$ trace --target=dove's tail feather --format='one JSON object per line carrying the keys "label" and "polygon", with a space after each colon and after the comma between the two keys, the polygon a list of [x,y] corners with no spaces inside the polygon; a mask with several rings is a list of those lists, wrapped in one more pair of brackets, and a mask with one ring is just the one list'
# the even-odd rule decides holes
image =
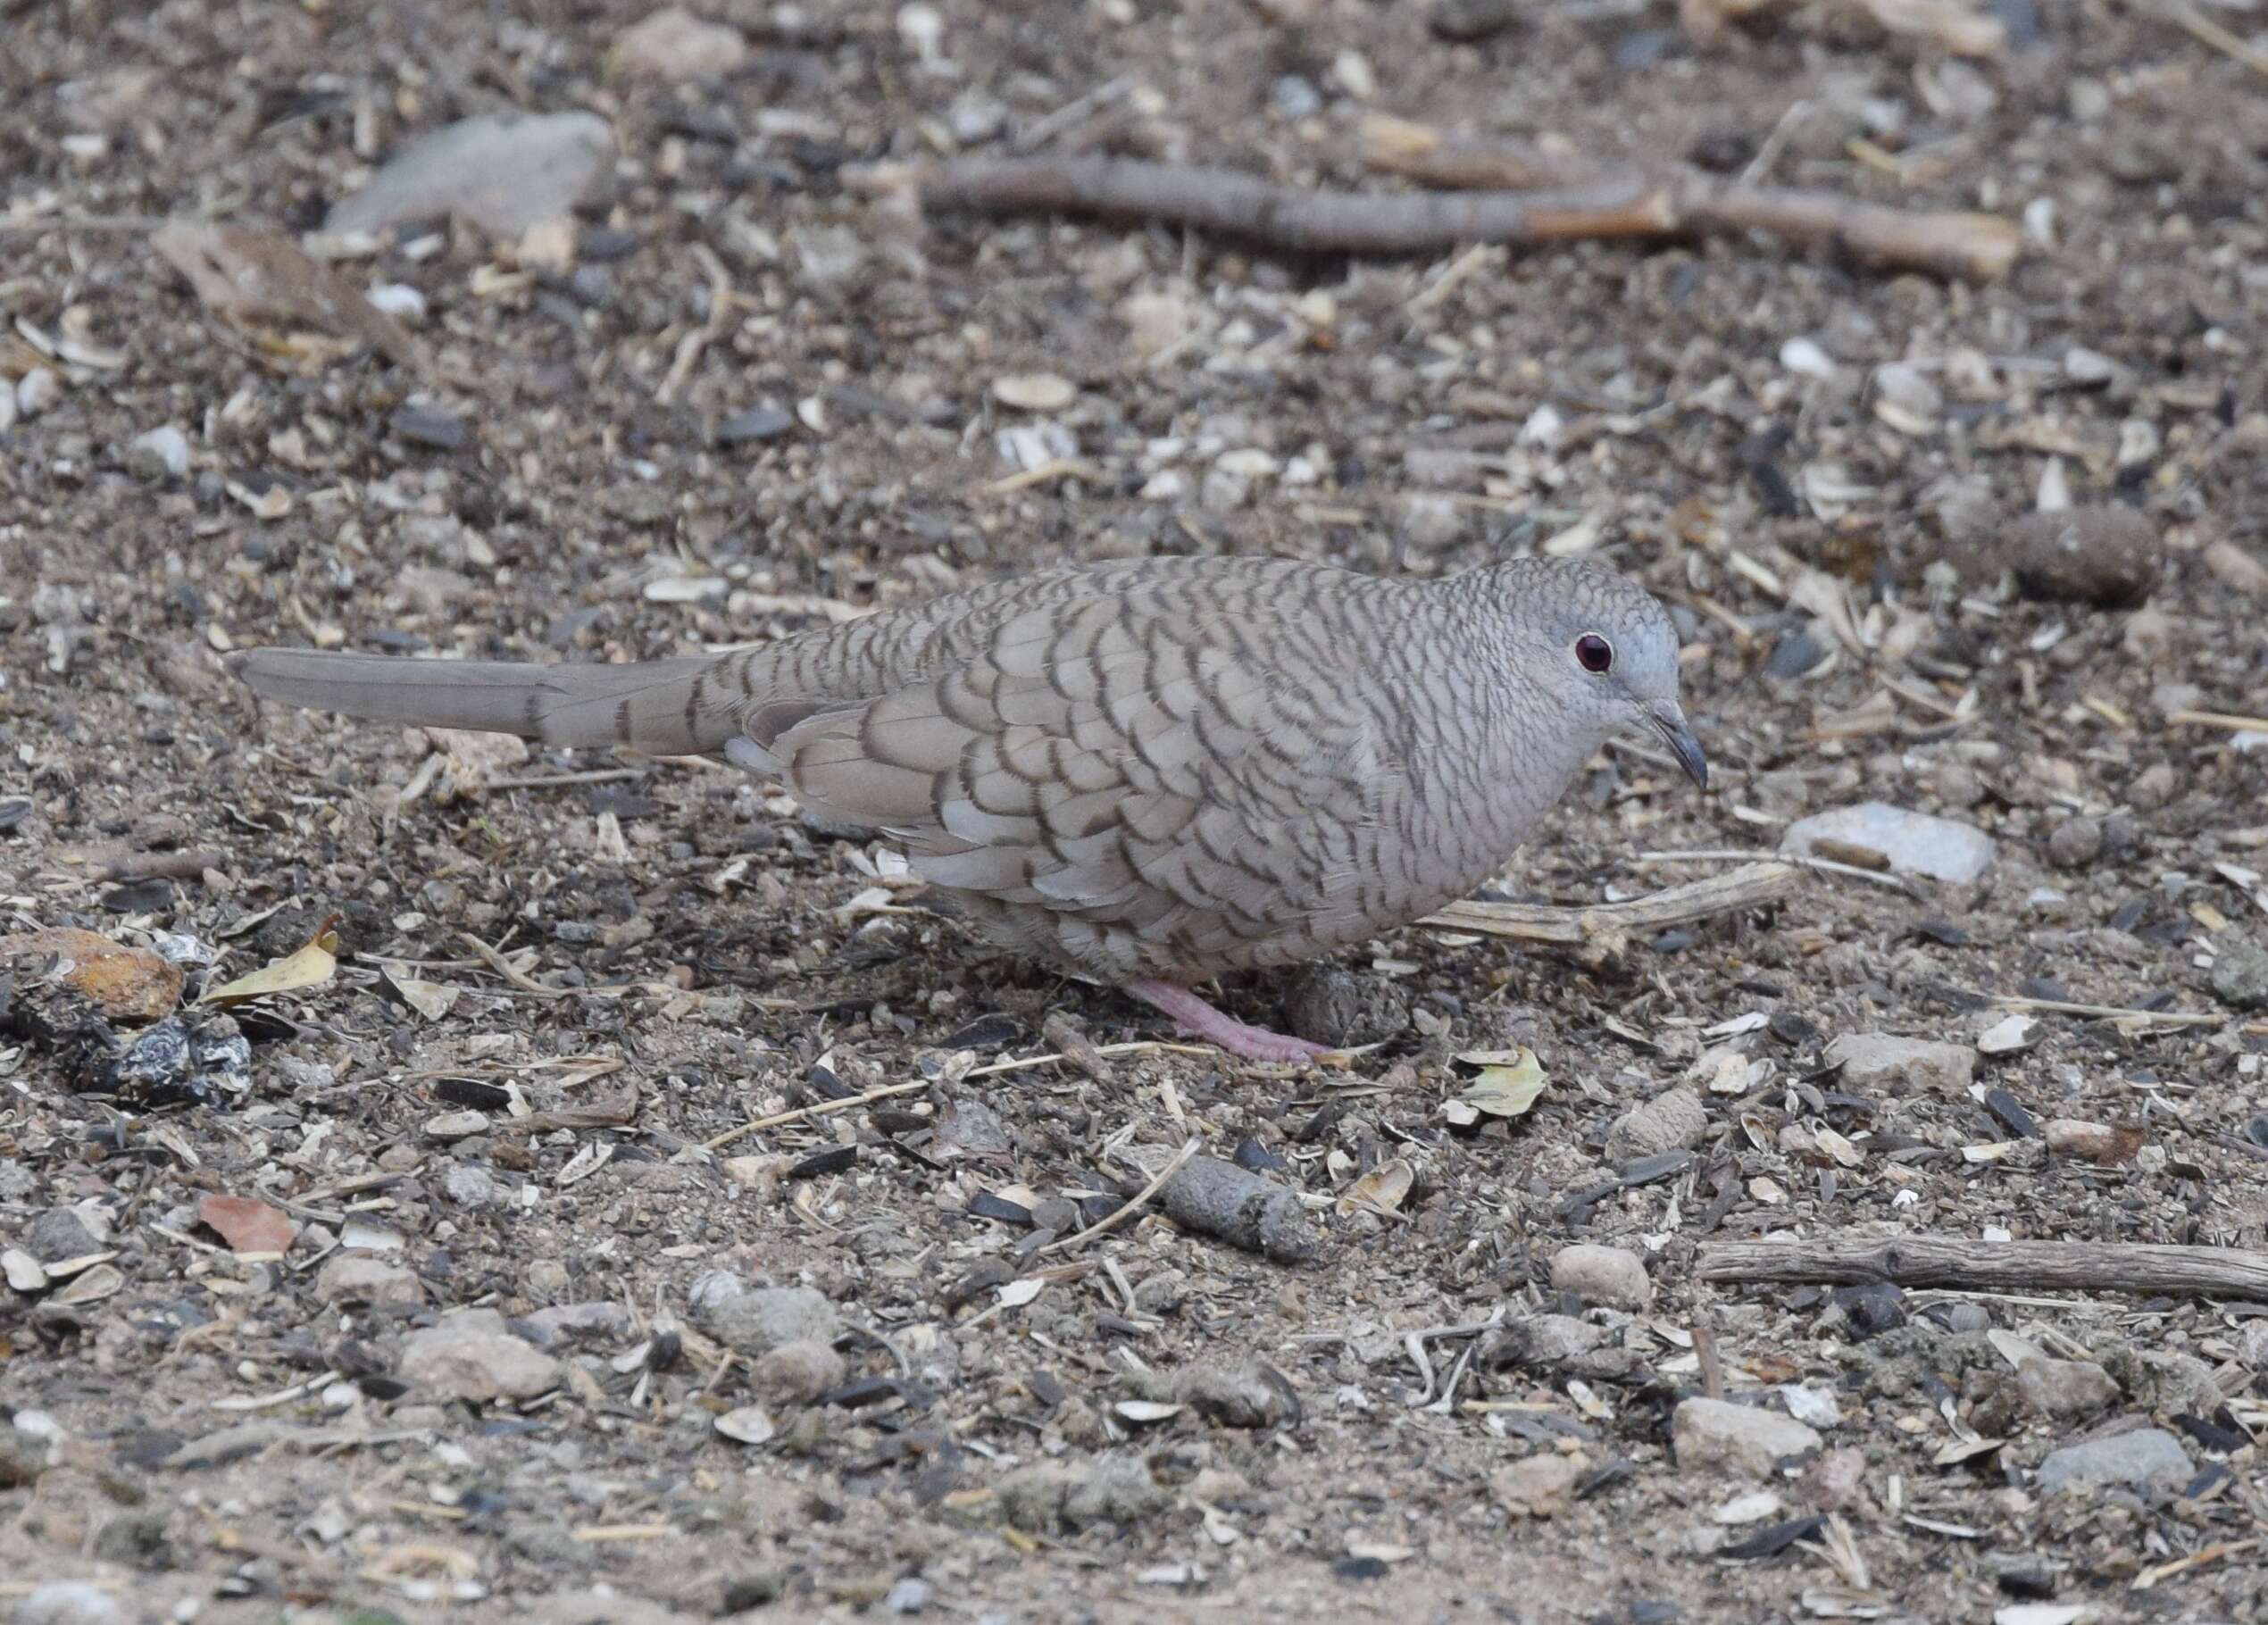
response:
{"label": "dove's tail feather", "polygon": [[404,724],[507,733],[563,747],[622,745],[657,756],[718,752],[738,731],[735,709],[713,689],[716,659],[698,656],[643,662],[546,664],[404,658],[285,648],[263,648],[233,654],[229,665],[255,692],[295,706]]}

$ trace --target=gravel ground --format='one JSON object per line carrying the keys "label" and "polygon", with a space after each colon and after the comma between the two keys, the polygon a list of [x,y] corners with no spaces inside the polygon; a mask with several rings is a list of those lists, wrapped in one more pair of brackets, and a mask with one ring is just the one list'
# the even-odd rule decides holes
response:
{"label": "gravel ground", "polygon": [[[621,5],[34,4],[5,6],[0,135],[0,1601],[29,1621],[783,1618],[1130,1619],[2239,1621],[2268,1612],[2268,1297],[1705,1281],[1709,1249],[1748,1238],[1947,1237],[2268,1247],[2268,747],[2242,718],[2268,694],[2268,123],[2257,71],[2142,7],[2001,1],[2002,49],[1959,60],[1839,4],[1773,9],[1696,51],[1665,5],[1525,6],[1458,44],[1427,8],[1342,0],[1117,0],[1052,7],[706,4],[706,32]],[[1637,750],[1607,753],[1497,895],[1582,904],[1701,878],[1779,846],[1805,818],[1886,803],[1887,828],[1833,830],[1790,899],[1576,956],[1413,929],[1324,971],[1228,988],[1232,1011],[1372,1047],[1336,1072],[1246,1065],[1183,1045],[1144,1007],[995,957],[927,907],[888,854],[805,827],[789,802],[719,767],[548,754],[263,708],[226,677],[222,652],[267,641],[541,659],[653,657],[752,640],[1060,559],[1262,551],[1430,575],[1538,546],[1608,559],[1673,604],[1710,792]],[[1370,114],[2022,221],[2030,252],[1989,287],[1851,270],[1753,239],[1294,261],[1156,227],[919,217],[861,182],[869,164],[1048,144],[1229,164],[1291,184],[1356,186]],[[420,134],[507,111],[571,115],[552,175],[597,171],[571,227],[388,226],[321,273],[288,250]],[[1085,1234],[1187,1146],[1277,1192],[1268,1246],[1180,1199]],[[153,236],[170,217],[257,228],[248,239]],[[533,179],[481,203],[491,217],[542,202]]]}

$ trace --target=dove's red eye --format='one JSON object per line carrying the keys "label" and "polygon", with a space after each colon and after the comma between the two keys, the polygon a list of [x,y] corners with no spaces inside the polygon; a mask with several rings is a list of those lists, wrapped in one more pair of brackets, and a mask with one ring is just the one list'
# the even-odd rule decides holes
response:
{"label": "dove's red eye", "polygon": [[1586,634],[1578,638],[1574,646],[1575,657],[1584,670],[1594,674],[1604,674],[1611,670],[1614,658],[1613,647],[1605,638],[1595,634]]}

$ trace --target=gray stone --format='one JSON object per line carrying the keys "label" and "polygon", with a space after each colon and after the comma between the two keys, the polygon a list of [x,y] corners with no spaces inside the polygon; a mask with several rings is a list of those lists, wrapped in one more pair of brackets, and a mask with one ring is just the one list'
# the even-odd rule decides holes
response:
{"label": "gray stone", "polygon": [[725,1271],[713,1271],[695,1280],[688,1297],[694,1319],[710,1336],[743,1353],[759,1356],[784,1345],[800,1342],[831,1343],[842,1331],[839,1313],[823,1294],[808,1288],[753,1288],[740,1278]]}
{"label": "gray stone", "polygon": [[401,1378],[441,1396],[479,1403],[532,1398],[557,1386],[561,1373],[560,1362],[505,1329],[501,1316],[489,1310],[465,1310],[449,1315],[439,1325],[413,1333],[405,1343],[399,1369]]}
{"label": "gray stone", "polygon": [[76,1211],[59,1206],[42,1212],[31,1224],[22,1242],[26,1250],[43,1264],[81,1257],[103,1250],[103,1244]]}
{"label": "gray stone", "polygon": [[379,232],[395,225],[446,214],[459,217],[498,237],[516,238],[535,224],[569,213],[612,164],[616,149],[608,121],[586,112],[538,115],[480,115],[442,128],[403,148],[359,191],[333,207],[324,225],[329,232]]}
{"label": "gray stone", "polygon": [[760,1398],[775,1405],[806,1404],[844,1384],[848,1369],[843,1357],[824,1341],[801,1340],[779,1345],[755,1360],[750,1370],[750,1388]]}
{"label": "gray stone", "polygon": [[1672,1438],[1678,1465],[1684,1470],[1719,1470],[1760,1477],[1772,1473],[1780,1461],[1819,1450],[1823,1441],[1815,1430],[1789,1416],[1721,1400],[1694,1398],[1680,1403],[1672,1416]]}
{"label": "gray stone", "polygon": [[2118,1487],[2132,1488],[2178,1488],[2194,1477],[2195,1466],[2176,1438],[2162,1429],[2146,1429],[2066,1446],[2049,1454],[2039,1469],[2040,1488],[2049,1493],[2072,1488]]}
{"label": "gray stone", "polygon": [[788,412],[778,407],[759,405],[735,412],[719,421],[712,436],[718,446],[770,442],[789,433],[795,426],[795,421]]}
{"label": "gray stone", "polygon": [[448,1167],[442,1179],[443,1194],[452,1202],[465,1207],[477,1209],[489,1206],[500,1200],[502,1194],[492,1177],[484,1170],[476,1166],[460,1163]]}
{"label": "gray stone", "polygon": [[1606,1140],[1606,1155],[1615,1162],[1627,1162],[1672,1150],[1688,1149],[1698,1144],[1708,1129],[1706,1111],[1698,1094],[1690,1088],[1672,1088],[1632,1110],[1611,1125]]}
{"label": "gray stone", "polygon": [[335,1255],[324,1263],[315,1278],[314,1293],[317,1302],[328,1305],[350,1303],[371,1304],[423,1303],[426,1289],[413,1271],[369,1254],[349,1252]]}
{"label": "gray stone", "polygon": [[997,1492],[1004,1515],[1013,1527],[1032,1533],[1055,1533],[1059,1526],[1074,1531],[1104,1521],[1131,1525],[1164,1510],[1172,1499],[1140,1457],[1114,1456],[1087,1462],[1043,1462],[1016,1470],[999,1481]]}
{"label": "gray stone", "polygon": [[1958,883],[1969,883],[1981,877],[1993,862],[1997,848],[1991,838],[1968,825],[1873,801],[1815,814],[1790,825],[1782,837],[1781,850],[1791,854],[1862,860],[1873,854],[1895,872]]}
{"label": "gray stone", "polygon": [[2104,850],[2105,834],[2102,823],[2093,818],[2073,817],[2061,822],[2049,836],[2047,854],[2055,867],[2075,871],[2084,869],[2092,864]]}
{"label": "gray stone", "polygon": [[2100,1364],[2091,1362],[2033,1359],[2025,1361],[2017,1368],[2016,1379],[2026,1407],[2037,1414],[2055,1418],[2070,1418],[2088,1415],[2108,1408],[2121,1397],[2119,1385]]}
{"label": "gray stone", "polygon": [[2146,597],[2157,579],[2162,549],[2156,525],[2138,509],[2113,506],[2089,506],[2027,515],[2009,526],[2005,539],[2008,559],[2024,591],[2036,597],[2089,603],[2105,608],[2130,605]]}
{"label": "gray stone", "polygon": [[623,74],[673,82],[723,77],[739,64],[748,53],[746,40],[736,29],[701,19],[680,5],[669,5],[653,12],[621,34],[611,54],[610,65]]}
{"label": "gray stone", "polygon": [[1322,110],[1323,104],[1322,95],[1311,82],[1298,75],[1286,75],[1274,79],[1270,88],[1270,99],[1280,113],[1288,119],[1297,120],[1312,117]]}
{"label": "gray stone", "polygon": [[548,1306],[535,1311],[513,1322],[513,1329],[540,1348],[549,1349],[563,1340],[593,1340],[626,1336],[632,1325],[628,1312],[620,1304],[604,1300],[586,1303]]}
{"label": "gray stone", "polygon": [[1841,1067],[1843,1083],[1850,1088],[1895,1096],[1922,1090],[1944,1093],[1964,1092],[1973,1078],[1978,1056],[1972,1046],[1872,1033],[1840,1036],[1828,1046],[1823,1058],[1828,1064]]}
{"label": "gray stone", "polygon": [[1578,1244],[1560,1248],[1551,1262],[1551,1282],[1555,1290],[1572,1294],[1583,1302],[1635,1312],[1649,1308],[1653,1298],[1652,1283],[1642,1261],[1634,1254],[1622,1248],[1589,1244]]}
{"label": "gray stone", "polygon": [[2248,939],[2238,938],[2223,946],[2212,967],[2211,984],[2215,996],[2236,1011],[2253,1011],[2268,1004],[2268,951]]}
{"label": "gray stone", "polygon": [[96,1586],[81,1581],[55,1581],[39,1585],[21,1598],[13,1612],[13,1625],[128,1625],[130,1617],[118,1599]]}

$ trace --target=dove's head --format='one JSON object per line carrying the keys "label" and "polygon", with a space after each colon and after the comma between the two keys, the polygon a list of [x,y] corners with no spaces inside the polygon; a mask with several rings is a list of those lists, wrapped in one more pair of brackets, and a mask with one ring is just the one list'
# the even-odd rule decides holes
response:
{"label": "dove's head", "polygon": [[1522,560],[1497,571],[1515,626],[1521,671],[1575,729],[1599,741],[1629,730],[1649,736],[1664,745],[1696,784],[1705,787],[1708,763],[1679,703],[1679,638],[1666,610],[1655,596],[1630,580],[1597,565],[1566,561]]}

